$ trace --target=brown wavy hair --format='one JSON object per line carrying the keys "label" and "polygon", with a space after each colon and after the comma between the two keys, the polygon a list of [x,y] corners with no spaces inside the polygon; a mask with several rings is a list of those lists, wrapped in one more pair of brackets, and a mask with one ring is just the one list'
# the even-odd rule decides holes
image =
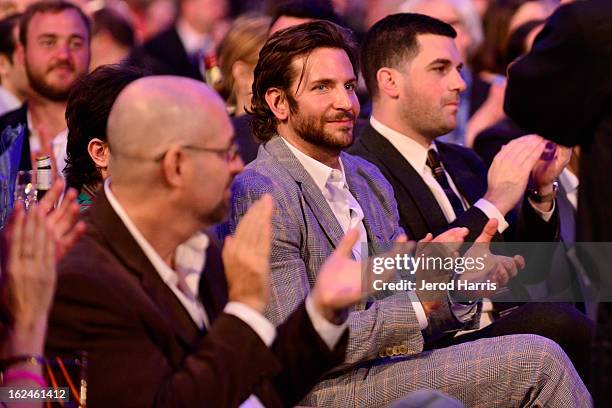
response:
{"label": "brown wavy hair", "polygon": [[[260,52],[259,59],[254,72],[252,105],[248,112],[252,117],[251,125],[253,134],[257,140],[264,142],[270,139],[276,134],[278,121],[265,100],[266,91],[271,88],[280,88],[288,98],[292,112],[296,111],[295,101],[288,93],[294,80],[298,75],[292,64],[294,59],[304,56],[308,57],[312,51],[318,48],[334,48],[344,50],[347,54],[357,76],[359,67],[357,46],[351,31],[334,23],[320,20],[298,25],[279,31],[270,37]],[[305,63],[299,76],[301,80],[304,74]]]}

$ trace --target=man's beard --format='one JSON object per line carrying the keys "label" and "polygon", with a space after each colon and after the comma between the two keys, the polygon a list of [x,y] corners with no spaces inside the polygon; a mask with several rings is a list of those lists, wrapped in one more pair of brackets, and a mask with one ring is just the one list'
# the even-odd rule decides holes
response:
{"label": "man's beard", "polygon": [[[45,78],[45,74],[40,75],[32,71],[26,62],[25,67],[26,73],[31,87],[36,93],[52,101],[59,102],[65,102],[68,98],[70,92],[75,81],[71,85],[64,88],[58,88],[48,84]],[[75,72],[75,66],[69,62],[57,63],[45,72],[48,73],[52,70],[63,64],[69,67]]]}
{"label": "man's beard", "polygon": [[[353,142],[353,133],[355,122],[355,115],[349,111],[341,112],[332,116],[323,116],[318,119],[313,116],[300,115],[296,103],[292,109],[293,123],[294,130],[299,137],[313,145],[332,150],[340,150],[345,149],[351,146]],[[349,132],[349,137],[345,138],[333,137],[335,136],[324,129],[328,121],[337,121],[347,119],[353,120],[350,130],[347,126],[346,132]]]}

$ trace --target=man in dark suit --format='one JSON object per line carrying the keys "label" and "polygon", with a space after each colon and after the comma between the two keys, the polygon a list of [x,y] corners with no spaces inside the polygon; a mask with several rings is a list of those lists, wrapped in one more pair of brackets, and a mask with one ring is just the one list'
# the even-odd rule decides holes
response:
{"label": "man in dark suit", "polygon": [[[505,107],[507,113],[524,129],[536,132],[566,146],[581,145],[580,181],[577,216],[577,241],[612,242],[612,190],[605,184],[605,178],[611,173],[612,139],[609,134],[612,127],[611,101],[612,89],[612,50],[609,45],[612,34],[612,2],[605,0],[575,1],[560,7],[550,18],[536,39],[531,52],[510,67]],[[593,387],[595,402],[603,405],[612,399],[612,311],[609,303],[601,303],[598,315],[598,332],[594,348]],[[601,279],[610,286],[609,266],[612,261],[607,253],[599,253],[597,268],[590,268],[586,271],[595,279]]]}
{"label": "man in dark suit", "polygon": [[87,402],[89,406],[194,406],[235,407],[247,400],[270,407],[295,405],[325,372],[343,360],[347,338],[347,323],[341,319],[330,323],[327,316],[345,316],[344,309],[361,300],[361,264],[348,258],[358,236],[349,234],[319,272],[326,278],[278,329],[262,315],[269,296],[272,201],[268,196],[254,204],[233,236],[226,240],[222,256],[213,241],[201,230],[224,219],[229,208],[229,182],[243,167],[233,142],[232,129],[222,100],[207,86],[190,79],[175,77],[148,77],[133,82],[122,91],[114,105],[108,120],[108,140],[112,154],[109,167],[110,176],[87,216],[88,231],[59,265],[58,288],[50,318],[47,351],[63,354],[85,349],[89,354]]}
{"label": "man in dark suit", "polygon": [[[462,146],[434,141],[436,137],[445,134],[455,126],[459,95],[466,88],[460,73],[462,62],[453,40],[456,34],[452,27],[438,20],[418,14],[400,14],[385,18],[371,28],[362,47],[362,60],[365,80],[373,100],[373,112],[369,125],[349,151],[375,163],[391,184],[397,201],[401,224],[411,239],[421,239],[428,233],[438,233],[453,227],[467,227],[471,231],[466,241],[471,241],[491,218],[497,218],[500,235],[509,225],[506,216],[524,196],[530,174],[537,193],[524,201],[513,233],[527,241],[552,241],[557,233],[557,216],[554,206],[553,182],[565,165],[565,151],[558,150],[552,162],[538,161],[544,150],[546,141],[534,134],[511,142],[496,158],[488,174],[482,162],[474,152]],[[513,311],[509,317],[479,331],[452,339],[447,339],[433,347],[470,339],[514,333],[536,333],[557,341],[571,357],[581,375],[585,375],[588,358],[587,346],[592,328],[586,318],[567,304],[529,304]],[[583,329],[579,335],[567,328],[577,326]],[[542,325],[538,320],[544,318],[549,319],[550,325]],[[398,56],[398,44],[405,48]],[[495,308],[502,309],[508,305],[500,304]]]}
{"label": "man in dark suit", "polygon": [[173,25],[154,36],[132,51],[127,60],[129,64],[139,66],[148,70],[155,75],[172,75],[183,76],[203,81],[205,77],[205,57],[215,54],[220,34],[217,30],[227,13],[227,0],[180,0],[179,5],[179,16]]}

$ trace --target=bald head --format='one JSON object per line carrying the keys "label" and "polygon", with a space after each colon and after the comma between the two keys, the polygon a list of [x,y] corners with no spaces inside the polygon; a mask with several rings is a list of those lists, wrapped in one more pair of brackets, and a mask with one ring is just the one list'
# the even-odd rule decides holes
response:
{"label": "bald head", "polygon": [[109,169],[114,180],[118,179],[112,174],[115,167],[117,173],[125,173],[145,165],[163,153],[172,145],[204,144],[230,124],[222,99],[209,87],[201,82],[181,77],[165,76],[150,76],[134,81],[120,93],[110,112],[107,131],[112,163]]}

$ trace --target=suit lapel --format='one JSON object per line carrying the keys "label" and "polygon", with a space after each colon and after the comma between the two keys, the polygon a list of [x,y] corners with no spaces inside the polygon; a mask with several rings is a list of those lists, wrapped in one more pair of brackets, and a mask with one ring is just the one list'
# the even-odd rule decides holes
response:
{"label": "suit lapel", "polygon": [[324,197],[312,178],[293,154],[280,137],[275,137],[265,144],[264,148],[285,168],[300,187],[306,203],[310,208],[322,230],[323,230],[333,248],[335,248],[345,234]]}
{"label": "suit lapel", "polygon": [[91,218],[97,230],[102,236],[106,244],[126,269],[138,277],[144,290],[158,309],[159,319],[174,331],[178,339],[188,346],[192,346],[194,341],[200,334],[199,329],[178,299],[161,278],[138,244],[134,239],[121,220],[112,208],[106,197],[103,188],[98,194],[94,203],[91,208]]}
{"label": "suit lapel", "polygon": [[[417,211],[402,211],[402,219],[407,226],[423,224],[427,226],[427,231],[436,231],[447,224],[446,218],[430,190],[423,180],[421,176],[388,140],[381,135],[368,124],[366,129],[360,138],[360,142],[374,155],[379,158],[379,163],[386,168],[388,173],[395,177],[394,189],[401,187],[404,193],[410,196],[415,205]],[[399,207],[406,204],[398,202]],[[400,196],[396,190],[396,197]]]}
{"label": "suit lapel", "polygon": [[199,296],[208,316],[209,320],[212,324],[216,318],[222,311],[228,300],[228,290],[221,255],[216,243],[212,238],[206,252],[206,257],[205,266],[200,279],[199,290]]}
{"label": "suit lapel", "polygon": [[353,163],[353,159],[347,154],[343,152],[341,156],[345,172],[345,175],[349,190],[359,204],[364,214],[363,222],[367,233],[369,251],[369,255],[381,252],[380,245],[385,238],[381,234],[384,229],[379,218],[382,211],[376,211],[375,204],[371,198],[371,191],[364,178],[358,176],[358,167]]}

